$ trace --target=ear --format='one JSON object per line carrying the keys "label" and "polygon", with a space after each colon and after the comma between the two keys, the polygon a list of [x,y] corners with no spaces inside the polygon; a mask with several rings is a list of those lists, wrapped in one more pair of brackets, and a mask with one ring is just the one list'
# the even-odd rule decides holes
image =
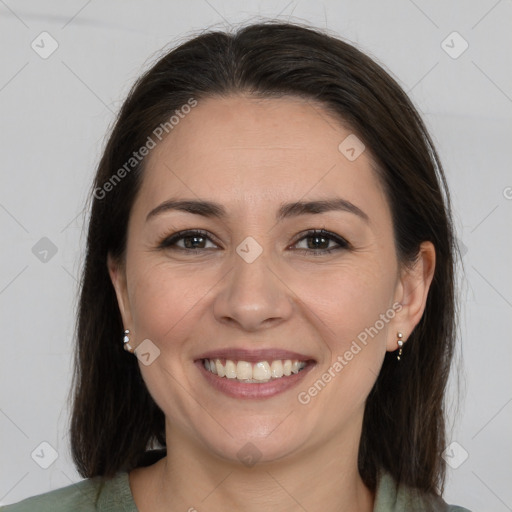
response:
{"label": "ear", "polygon": [[[401,272],[399,283],[396,290],[395,301],[401,304],[402,308],[395,317],[394,322],[394,326],[397,332],[402,332],[404,342],[406,341],[420,320],[424,312],[431,283],[434,275],[436,259],[435,248],[431,242],[426,241],[421,244],[419,250],[417,258],[412,265],[405,265]],[[387,347],[388,351],[393,351],[397,349],[397,341],[396,332],[392,332]]]}
{"label": "ear", "polygon": [[130,310],[130,303],[128,298],[126,272],[125,266],[109,253],[107,257],[107,265],[109,274],[116,293],[118,305],[122,318],[126,330],[132,326],[132,318]]}

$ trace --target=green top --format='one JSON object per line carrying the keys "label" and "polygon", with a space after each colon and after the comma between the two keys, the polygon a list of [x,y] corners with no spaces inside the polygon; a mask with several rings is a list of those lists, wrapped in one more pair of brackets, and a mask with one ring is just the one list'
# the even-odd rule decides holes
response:
{"label": "green top", "polygon": [[[16,504],[0,507],[0,512],[138,512],[131,491],[127,472],[119,472],[111,479],[104,479],[100,477],[84,480],[72,485],[30,498],[24,500]],[[470,512],[466,509],[461,507],[448,505],[439,498],[416,493],[411,488],[401,487],[397,490],[393,479],[389,474],[385,474],[380,477],[378,484],[373,512]]]}

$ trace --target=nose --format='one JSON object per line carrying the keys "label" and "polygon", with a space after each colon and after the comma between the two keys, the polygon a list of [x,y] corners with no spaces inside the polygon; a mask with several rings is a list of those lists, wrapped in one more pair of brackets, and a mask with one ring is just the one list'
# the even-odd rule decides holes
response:
{"label": "nose", "polygon": [[293,304],[290,291],[274,270],[269,265],[264,251],[254,262],[248,263],[238,256],[234,254],[234,267],[227,275],[214,301],[213,308],[215,318],[221,323],[235,325],[244,331],[253,332],[281,324],[291,317],[293,309]]}

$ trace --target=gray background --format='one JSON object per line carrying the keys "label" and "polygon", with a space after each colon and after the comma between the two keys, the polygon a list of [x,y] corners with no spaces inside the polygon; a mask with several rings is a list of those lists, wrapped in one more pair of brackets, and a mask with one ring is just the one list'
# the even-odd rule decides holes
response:
{"label": "gray background", "polygon": [[[420,109],[439,149],[453,193],[455,220],[465,268],[461,278],[461,399],[456,409],[457,389],[452,385],[449,402],[452,413],[458,411],[449,440],[455,442],[447,451],[451,467],[445,496],[447,501],[478,510],[512,511],[511,460],[512,387],[511,364],[512,291],[511,250],[512,191],[511,154],[512,77],[510,51],[512,47],[512,2],[491,0],[456,2],[429,2],[422,0],[313,2],[292,0],[238,2],[234,0],[160,1],[28,1],[0,0],[0,62],[1,156],[0,223],[2,238],[0,277],[1,348],[0,425],[0,503],[6,504],[80,480],[70,460],[67,430],[69,409],[66,401],[70,382],[77,281],[84,251],[84,204],[106,133],[134,79],[169,45],[173,46],[208,27],[225,28],[242,21],[270,18],[305,22],[328,29],[354,43],[390,70]],[[30,46],[34,40],[39,52],[51,50],[49,36],[38,36],[46,30],[59,46],[46,60]]]}

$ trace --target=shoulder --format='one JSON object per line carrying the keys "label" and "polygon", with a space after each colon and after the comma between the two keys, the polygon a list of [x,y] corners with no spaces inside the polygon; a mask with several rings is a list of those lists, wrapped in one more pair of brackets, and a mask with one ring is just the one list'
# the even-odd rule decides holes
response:
{"label": "shoulder", "polygon": [[470,512],[468,509],[458,506],[447,504],[441,497],[431,494],[427,494],[406,486],[396,486],[396,482],[390,474],[383,472],[378,479],[375,502],[374,512],[398,512],[414,510],[416,512]]}
{"label": "shoulder", "polygon": [[26,499],[15,504],[0,507],[0,512],[93,512],[138,512],[133,499],[129,484],[128,473],[120,472],[110,479],[99,477],[83,480],[75,484]]}

